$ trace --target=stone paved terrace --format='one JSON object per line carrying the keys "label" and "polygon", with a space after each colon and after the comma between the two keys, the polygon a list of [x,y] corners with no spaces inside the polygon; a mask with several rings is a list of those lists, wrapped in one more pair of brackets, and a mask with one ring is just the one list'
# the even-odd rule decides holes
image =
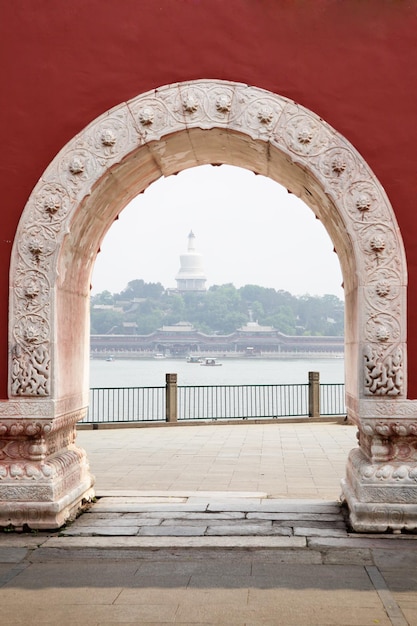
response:
{"label": "stone paved terrace", "polygon": [[126,428],[91,430],[79,430],[78,443],[87,450],[98,493],[105,493],[110,490],[143,490],[155,492],[192,491],[205,491],[260,492],[276,498],[311,498],[337,500],[340,495],[340,481],[344,474],[347,454],[356,444],[356,428],[338,423],[285,423],[280,421],[272,423],[206,424],[136,428]]}

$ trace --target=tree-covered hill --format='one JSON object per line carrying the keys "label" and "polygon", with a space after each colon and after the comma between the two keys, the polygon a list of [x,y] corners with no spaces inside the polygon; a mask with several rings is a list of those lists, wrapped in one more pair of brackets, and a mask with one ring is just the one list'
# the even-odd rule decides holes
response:
{"label": "tree-covered hill", "polygon": [[272,326],[286,335],[324,335],[341,336],[344,332],[344,302],[334,295],[314,296],[309,295],[295,296],[286,291],[252,285],[236,288],[232,284],[214,285],[204,292],[194,292],[180,293],[174,290],[167,290],[159,283],[146,283],[140,279],[130,281],[121,293],[111,294],[108,290],[91,297],[91,334],[148,334],[164,326],[172,325],[182,321],[190,322],[199,330],[206,333],[228,334],[252,320],[263,326]]}

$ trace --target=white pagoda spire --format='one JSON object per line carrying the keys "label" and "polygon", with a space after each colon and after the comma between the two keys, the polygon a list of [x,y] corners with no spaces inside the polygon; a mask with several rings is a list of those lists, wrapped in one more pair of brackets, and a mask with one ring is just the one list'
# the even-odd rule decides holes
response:
{"label": "white pagoda spire", "polygon": [[205,291],[206,289],[205,284],[207,279],[204,272],[202,255],[196,252],[195,245],[195,236],[192,230],[191,230],[188,236],[188,242],[187,253],[180,256],[180,269],[176,276],[177,288],[180,291]]}
{"label": "white pagoda spire", "polygon": [[188,236],[188,252],[194,253],[195,251],[195,236],[192,230],[191,230]]}

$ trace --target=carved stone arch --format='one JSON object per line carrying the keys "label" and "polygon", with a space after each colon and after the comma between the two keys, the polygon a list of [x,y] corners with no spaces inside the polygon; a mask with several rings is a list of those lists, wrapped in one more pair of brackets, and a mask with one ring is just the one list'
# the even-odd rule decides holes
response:
{"label": "carved stone arch", "polygon": [[[344,490],[356,528],[370,529],[374,524],[371,501],[380,486],[376,477],[367,483],[380,438],[375,433],[375,424],[381,414],[390,423],[411,408],[406,398],[406,259],[394,212],[379,181],[352,145],[314,113],[287,99],[261,89],[227,81],[202,80],[166,86],[144,94],[105,113],[73,138],[51,162],[33,191],[22,214],[12,251],[10,285],[9,372],[9,401],[2,406],[3,426],[10,435],[17,419],[30,414],[46,442],[36,468],[42,474],[47,463],[61,459],[60,469],[47,484],[47,497],[60,501],[60,514],[44,513],[42,521],[30,519],[32,526],[61,524],[69,510],[62,505],[72,478],[72,510],[91,487],[85,455],[73,445],[76,422],[86,409],[88,393],[88,301],[90,276],[99,244],[115,217],[131,199],[158,178],[196,165],[225,163],[245,167],[276,180],[303,199],[321,219],[335,245],[341,263],[346,295],[346,382],[349,417],[359,425],[360,447],[351,454]],[[405,481],[408,487],[415,481],[410,463]],[[378,527],[391,525],[392,512],[388,512]],[[9,465],[3,472],[4,488],[11,477]],[[22,461],[22,482],[29,478],[28,470]],[[393,479],[387,492],[394,493],[398,481]],[[386,497],[388,503],[397,502],[395,495]]]}

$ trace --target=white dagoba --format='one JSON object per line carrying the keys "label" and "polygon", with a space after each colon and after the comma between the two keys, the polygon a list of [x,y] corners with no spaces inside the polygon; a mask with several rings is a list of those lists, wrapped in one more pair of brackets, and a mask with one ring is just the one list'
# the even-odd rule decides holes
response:
{"label": "white dagoba", "polygon": [[180,291],[205,291],[206,289],[205,284],[207,279],[204,272],[202,255],[196,252],[195,247],[195,235],[191,230],[188,236],[188,246],[187,253],[180,256],[180,268],[176,276],[177,288]]}

